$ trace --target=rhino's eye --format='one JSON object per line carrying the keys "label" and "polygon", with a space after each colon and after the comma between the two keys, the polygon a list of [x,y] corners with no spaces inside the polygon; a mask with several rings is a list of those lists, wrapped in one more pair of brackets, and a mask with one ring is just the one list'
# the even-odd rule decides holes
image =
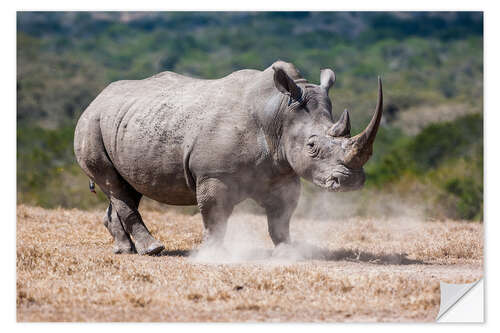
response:
{"label": "rhino's eye", "polygon": [[316,145],[316,141],[317,137],[316,135],[311,135],[313,136],[310,136],[306,144],[307,146],[312,148],[313,147]]}
{"label": "rhino's eye", "polygon": [[311,136],[313,137],[310,137],[306,144],[307,148],[308,148],[307,150],[308,154],[312,157],[314,157],[318,156],[319,152],[319,148],[317,144],[316,143],[316,136]]}

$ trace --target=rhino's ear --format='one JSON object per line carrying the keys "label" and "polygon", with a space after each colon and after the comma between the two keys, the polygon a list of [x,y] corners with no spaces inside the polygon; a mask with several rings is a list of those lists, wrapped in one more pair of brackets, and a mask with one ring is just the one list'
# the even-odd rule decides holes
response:
{"label": "rhino's ear", "polygon": [[322,69],[320,72],[320,86],[326,90],[328,93],[328,91],[334,84],[336,80],[336,78],[335,74],[333,70],[326,68],[328,69]]}
{"label": "rhino's ear", "polygon": [[279,66],[273,66],[274,74],[274,82],[277,89],[283,94],[290,95],[292,99],[297,101],[301,101],[302,97],[302,92],[300,88],[288,75],[284,70],[284,69]]}

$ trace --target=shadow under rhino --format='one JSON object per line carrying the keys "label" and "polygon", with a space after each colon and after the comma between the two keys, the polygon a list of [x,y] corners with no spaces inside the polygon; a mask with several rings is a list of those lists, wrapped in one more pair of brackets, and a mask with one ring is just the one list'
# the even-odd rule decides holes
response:
{"label": "shadow under rhino", "polygon": [[[429,264],[421,260],[408,258],[408,254],[404,253],[379,254],[353,249],[340,249],[334,250],[324,248],[309,244],[293,244],[292,246],[288,245],[274,249],[255,248],[233,256],[228,249],[218,249],[219,253],[223,252],[227,255],[220,258],[212,258],[216,261],[230,263],[257,262],[262,260],[291,261],[306,261],[310,260],[331,261],[344,261],[366,263],[381,265],[425,265]],[[203,248],[192,250],[164,250],[158,254],[158,256],[181,257],[188,257],[196,259],[200,259],[199,254],[206,249]],[[200,261],[204,262],[213,260],[207,260],[203,257]]]}

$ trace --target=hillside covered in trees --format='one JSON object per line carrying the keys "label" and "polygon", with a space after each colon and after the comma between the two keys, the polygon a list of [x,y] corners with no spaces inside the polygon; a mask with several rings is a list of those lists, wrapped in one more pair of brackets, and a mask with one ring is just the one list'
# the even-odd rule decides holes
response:
{"label": "hillside covered in trees", "polygon": [[[366,165],[367,183],[361,192],[320,195],[326,199],[350,204],[349,214],[392,214],[396,209],[387,204],[387,198],[398,198],[398,205],[417,209],[430,218],[446,217],[482,220],[483,200],[483,13],[459,12],[209,12],[135,12],[17,12],[17,202],[52,207],[58,206],[88,208],[104,204],[104,195],[93,196],[88,193],[86,178],[75,162],[72,143],[75,124],[82,112],[104,87],[112,81],[124,79],[141,79],[166,70],[207,79],[219,78],[242,68],[264,69],[278,59],[293,62],[310,82],[319,83],[319,68],[332,67],[337,75],[336,85],[330,92],[336,118],[344,108],[350,109],[353,132],[359,131],[369,121],[376,99],[376,77],[381,74],[384,84],[384,122],[378,136],[371,161]],[[313,207],[319,190],[304,181],[302,207]],[[297,213],[308,213],[305,208]]]}

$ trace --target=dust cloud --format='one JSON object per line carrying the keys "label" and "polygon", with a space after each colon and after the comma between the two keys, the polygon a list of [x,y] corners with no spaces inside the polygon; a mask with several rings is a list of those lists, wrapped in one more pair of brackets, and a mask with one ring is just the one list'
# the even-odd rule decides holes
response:
{"label": "dust cloud", "polygon": [[[252,262],[285,264],[309,260],[324,260],[359,259],[360,255],[370,258],[378,258],[372,253],[357,253],[353,250],[344,250],[342,239],[349,239],[363,234],[365,238],[370,239],[370,228],[377,229],[377,222],[391,221],[384,224],[384,233],[391,235],[409,232],[418,232],[425,220],[425,207],[416,200],[409,200],[395,195],[381,194],[367,199],[359,198],[359,191],[358,198],[355,193],[317,193],[312,196],[302,196],[290,224],[292,243],[274,246],[267,231],[267,217],[260,212],[255,213],[253,204],[244,203],[237,207],[229,220],[223,247],[204,243],[197,249],[191,252],[190,259],[196,262],[217,264],[244,263]],[[361,229],[358,235],[341,234],[346,228],[346,224],[352,225],[349,229]],[[398,253],[380,257],[390,261],[405,260]],[[360,215],[364,222],[368,216],[371,223],[369,227],[362,225]],[[332,234],[331,230],[340,230]]]}
{"label": "dust cloud", "polygon": [[303,260],[312,259],[319,256],[320,249],[314,246],[314,234],[306,235],[309,241],[305,241],[303,236],[300,241],[295,241],[290,244],[281,244],[275,248],[268,234],[266,217],[262,215],[255,215],[242,212],[236,212],[229,218],[224,244],[220,246],[205,243],[191,253],[190,257],[193,261],[197,262],[219,264],[244,263],[249,262],[272,263],[292,263]]}

